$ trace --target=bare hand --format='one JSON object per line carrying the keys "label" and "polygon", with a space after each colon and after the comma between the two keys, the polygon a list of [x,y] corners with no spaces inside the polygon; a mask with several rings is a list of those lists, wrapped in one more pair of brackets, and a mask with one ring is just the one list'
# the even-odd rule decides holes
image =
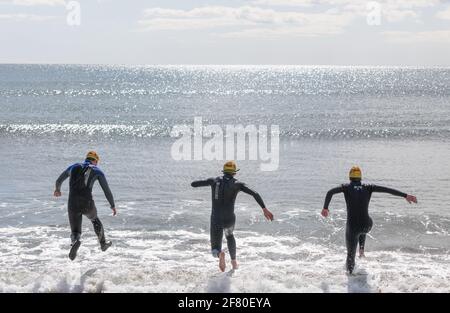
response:
{"label": "bare hand", "polygon": [[54,196],[56,197],[60,197],[61,196],[61,192],[56,190],[54,192]]}
{"label": "bare hand", "polygon": [[111,208],[113,212],[113,216],[116,216],[117,215],[117,211],[115,207],[113,208]]}
{"label": "bare hand", "polygon": [[324,208],[321,213],[322,216],[324,217],[328,217],[329,213],[329,210]]}
{"label": "bare hand", "polygon": [[264,208],[263,207],[263,212],[265,217],[266,217],[267,220],[273,221],[274,217],[273,215],[268,209]]}
{"label": "bare hand", "polygon": [[415,196],[411,195],[407,195],[406,200],[407,201],[411,204],[413,201],[413,203],[417,203],[417,198]]}

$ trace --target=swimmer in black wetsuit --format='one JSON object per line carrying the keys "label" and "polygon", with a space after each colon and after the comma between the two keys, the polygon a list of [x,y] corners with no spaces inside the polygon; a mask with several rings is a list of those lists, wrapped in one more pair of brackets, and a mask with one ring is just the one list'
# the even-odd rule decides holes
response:
{"label": "swimmer in black wetsuit", "polygon": [[112,209],[114,217],[117,214],[112,193],[109,188],[106,178],[102,171],[96,166],[100,158],[95,151],[89,151],[84,163],[77,163],[72,165],[63,172],[56,181],[54,195],[56,197],[60,197],[61,193],[60,189],[63,182],[70,176],[70,190],[68,200],[68,213],[71,230],[71,239],[72,243],[69,258],[74,260],[81,243],[80,239],[82,227],[82,215],[87,216],[91,221],[100,244],[101,250],[106,251],[111,245],[111,241],[106,241],[103,226],[97,215],[97,210],[92,195],[92,190],[94,183],[98,180]]}
{"label": "swimmer in black wetsuit", "polygon": [[360,253],[360,257],[364,257],[364,249],[366,234],[371,230],[373,222],[369,216],[368,209],[371,196],[373,192],[387,193],[404,198],[410,203],[412,202],[417,203],[416,197],[393,189],[375,185],[366,185],[361,183],[362,172],[358,167],[353,167],[349,172],[350,183],[342,185],[329,191],[326,196],[322,212],[322,216],[327,217],[329,213],[328,207],[333,195],[339,193],[344,193],[347,209],[346,237],[347,255],[346,265],[349,273],[353,272],[355,261],[356,249],[359,241]]}
{"label": "swimmer in black wetsuit", "polygon": [[237,171],[235,162],[232,161],[225,163],[223,170],[224,175],[220,177],[197,181],[192,182],[191,186],[196,187],[211,186],[212,194],[212,208],[210,234],[212,253],[214,257],[219,257],[219,267],[223,273],[225,269],[225,254],[222,250],[222,244],[223,232],[225,235],[233,269],[238,269],[236,258],[236,245],[233,233],[236,218],[234,212],[234,206],[236,197],[239,191],[242,191],[253,196],[262,209],[265,217],[269,220],[273,221],[273,214],[266,208],[262,199],[258,193],[252,190],[243,183],[238,181],[233,177]]}

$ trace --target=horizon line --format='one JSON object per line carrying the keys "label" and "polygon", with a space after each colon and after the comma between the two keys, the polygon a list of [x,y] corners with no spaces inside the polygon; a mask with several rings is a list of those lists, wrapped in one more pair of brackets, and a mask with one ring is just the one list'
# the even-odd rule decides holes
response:
{"label": "horizon line", "polygon": [[88,65],[93,66],[110,66],[129,67],[133,66],[140,67],[174,67],[178,66],[193,67],[375,67],[410,68],[450,68],[450,65],[397,65],[387,64],[383,65],[377,64],[222,64],[218,63],[202,64],[197,64],[183,63],[178,64],[174,63],[146,63],[148,64],[138,63],[134,64],[130,63],[81,63],[75,62],[61,63],[57,62],[53,63],[45,62],[0,62],[0,65],[75,65],[84,66]]}

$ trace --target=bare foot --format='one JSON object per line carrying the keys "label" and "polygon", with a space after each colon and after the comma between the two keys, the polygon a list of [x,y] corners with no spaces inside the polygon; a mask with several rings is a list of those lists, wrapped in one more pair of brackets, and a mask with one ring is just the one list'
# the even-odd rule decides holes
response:
{"label": "bare foot", "polygon": [[236,260],[231,260],[233,270],[239,269],[238,268],[238,264]]}
{"label": "bare foot", "polygon": [[359,252],[359,257],[361,258],[365,257],[364,250],[360,249]]}
{"label": "bare foot", "polygon": [[225,258],[225,254],[224,252],[220,252],[219,255],[219,267],[222,272],[224,272],[226,267]]}

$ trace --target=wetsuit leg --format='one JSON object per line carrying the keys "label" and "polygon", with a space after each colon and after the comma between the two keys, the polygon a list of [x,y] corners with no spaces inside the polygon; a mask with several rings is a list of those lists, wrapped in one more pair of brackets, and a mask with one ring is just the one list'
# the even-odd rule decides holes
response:
{"label": "wetsuit leg", "polygon": [[360,250],[364,250],[365,247],[366,235],[365,233],[361,233],[359,236],[359,248]]}
{"label": "wetsuit leg", "polygon": [[365,233],[369,233],[371,230],[373,225],[373,221],[369,216],[369,220],[367,225],[364,230]]}
{"label": "wetsuit leg", "polygon": [[100,244],[103,245],[106,243],[105,238],[103,226],[101,222],[98,218],[98,217],[92,220],[91,221],[94,227],[94,230],[98,238]]}
{"label": "wetsuit leg", "polygon": [[346,231],[346,235],[347,257],[346,264],[347,270],[351,273],[352,273],[355,265],[355,259],[356,251],[358,243],[358,240],[360,233],[353,230],[348,226],[347,225]]}
{"label": "wetsuit leg", "polygon": [[81,235],[82,231],[82,213],[78,202],[77,199],[69,199],[68,206],[68,213],[69,221],[71,229],[71,240],[72,244],[78,240],[80,240]]}
{"label": "wetsuit leg", "polygon": [[211,221],[210,231],[211,249],[212,254],[214,257],[218,257],[220,252],[222,251],[223,228],[220,224]]}
{"label": "wetsuit leg", "polygon": [[233,233],[234,227],[234,225],[233,225],[224,229],[225,237],[226,237],[228,249],[230,254],[231,260],[235,260],[236,258],[236,243],[235,238]]}
{"label": "wetsuit leg", "polygon": [[370,232],[371,228],[372,228],[373,222],[371,218],[369,218],[369,220],[367,224],[368,225],[364,227],[363,231],[359,236],[359,249],[360,249],[364,250],[365,246],[366,234]]}
{"label": "wetsuit leg", "polygon": [[103,225],[97,215],[97,211],[94,200],[90,200],[87,207],[85,212],[83,213],[87,216],[86,217],[90,219],[93,225],[94,229],[95,232],[98,238],[100,244],[103,245],[105,244],[105,238]]}

